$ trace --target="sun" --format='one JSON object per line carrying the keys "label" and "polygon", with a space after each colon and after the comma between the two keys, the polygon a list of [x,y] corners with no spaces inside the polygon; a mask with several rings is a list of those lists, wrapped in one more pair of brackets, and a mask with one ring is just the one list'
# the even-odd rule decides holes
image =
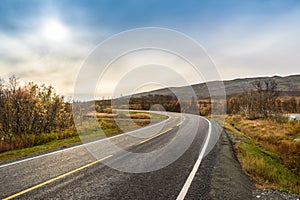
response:
{"label": "sun", "polygon": [[66,39],[68,34],[68,30],[66,26],[64,25],[59,21],[55,20],[51,20],[51,21],[46,22],[44,27],[43,29],[43,33],[45,37],[49,40],[54,41],[60,41]]}

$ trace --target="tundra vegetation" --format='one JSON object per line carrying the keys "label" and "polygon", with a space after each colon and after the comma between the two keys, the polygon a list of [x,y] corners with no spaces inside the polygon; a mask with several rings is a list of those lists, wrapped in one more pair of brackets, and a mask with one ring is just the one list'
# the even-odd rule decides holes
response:
{"label": "tundra vegetation", "polygon": [[[88,119],[81,119],[82,124],[76,127],[74,123],[73,111],[80,112],[81,116],[89,117],[89,113],[85,113],[84,109],[89,105],[94,104],[94,102],[70,102],[63,96],[57,94],[52,86],[40,85],[31,82],[22,85],[15,76],[11,76],[8,80],[0,79],[0,161],[26,156],[30,154],[37,153],[78,143],[82,141],[92,140],[106,136],[109,136],[148,125],[150,123],[154,123],[166,117],[156,114],[130,112],[126,114],[121,112],[112,114],[110,104],[105,106],[101,113],[93,114],[97,123],[91,124]],[[122,119],[122,130],[114,119]]]}
{"label": "tundra vegetation", "polygon": [[46,143],[56,139],[62,139],[77,135],[73,125],[71,109],[71,104],[65,101],[64,97],[57,94],[52,86],[44,86],[46,85],[39,86],[36,84],[31,82],[21,86],[15,76],[11,76],[8,82],[0,79],[0,139],[1,137],[0,146],[0,152],[29,147]]}
{"label": "tundra vegetation", "polygon": [[284,114],[287,113],[300,113],[300,100],[299,96],[281,96],[276,89],[277,86],[276,81],[270,80],[252,82],[253,90],[245,92],[227,100],[227,108],[229,115],[226,116],[224,127],[231,132],[235,145],[235,151],[237,152],[238,158],[244,170],[255,182],[258,187],[282,190],[300,194],[300,121],[289,120]]}
{"label": "tundra vegetation", "polygon": [[244,170],[255,182],[258,187],[282,190],[300,194],[300,140],[300,121],[289,121],[287,120],[279,122],[277,120],[261,118],[253,120],[254,119],[248,119],[241,115],[232,115],[226,117],[224,126],[232,135],[234,143],[234,147],[240,162]]}

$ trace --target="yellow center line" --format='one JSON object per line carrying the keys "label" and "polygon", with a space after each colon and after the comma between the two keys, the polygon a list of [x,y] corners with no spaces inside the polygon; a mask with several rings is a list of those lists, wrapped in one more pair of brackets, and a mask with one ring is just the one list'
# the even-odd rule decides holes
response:
{"label": "yellow center line", "polygon": [[176,125],[176,126],[180,126],[183,122],[182,120],[181,122]]}
{"label": "yellow center line", "polygon": [[46,181],[34,186],[17,193],[3,199],[4,200],[8,200],[19,196],[28,192],[36,189],[43,186],[48,184],[65,177],[79,171],[91,166],[104,160],[114,155],[110,155],[98,160],[97,160],[88,164],[71,171]]}
{"label": "yellow center line", "polygon": [[146,139],[146,140],[141,141],[140,144],[142,144],[146,142],[159,136],[168,132],[174,128],[170,128],[158,134]]}

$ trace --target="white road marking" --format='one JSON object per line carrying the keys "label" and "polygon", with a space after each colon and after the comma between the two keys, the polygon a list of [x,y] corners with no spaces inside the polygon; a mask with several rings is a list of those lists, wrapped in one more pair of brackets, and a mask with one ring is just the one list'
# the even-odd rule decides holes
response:
{"label": "white road marking", "polygon": [[147,128],[154,126],[157,126],[161,124],[161,123],[165,123],[171,119],[171,116],[167,114],[168,118],[167,119],[162,121],[162,122],[157,123],[147,126],[143,127],[139,129],[128,132],[123,133],[113,136],[104,138],[94,141],[86,143],[72,147],[48,153],[32,157],[9,163],[1,165],[0,164],[0,168],[1,168],[17,164],[32,160],[44,157],[51,155],[57,154],[63,152],[89,145],[99,142],[115,138],[130,134],[134,133],[132,132],[140,131]]}
{"label": "white road marking", "polygon": [[191,184],[196,173],[200,165],[203,158],[209,142],[211,134],[211,122],[207,119],[203,117],[201,118],[205,119],[209,124],[209,128],[207,137],[203,147],[195,164],[184,185],[179,194],[176,200],[183,200],[185,197]]}

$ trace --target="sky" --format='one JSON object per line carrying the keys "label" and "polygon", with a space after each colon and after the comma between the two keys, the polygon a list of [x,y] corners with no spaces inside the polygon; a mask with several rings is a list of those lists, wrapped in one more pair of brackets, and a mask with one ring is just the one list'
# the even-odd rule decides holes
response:
{"label": "sky", "polygon": [[[215,64],[221,79],[226,80],[244,77],[269,76],[277,75],[284,76],[300,73],[299,67],[300,59],[300,0],[253,0],[249,1],[231,0],[188,0],[184,1],[166,0],[151,0],[145,1],[135,0],[0,0],[0,77],[6,78],[14,74],[23,82],[33,81],[40,84],[51,84],[61,95],[72,96],[76,79],[80,70],[88,55],[102,42],[113,35],[126,30],[145,27],[158,27],[170,29],[181,32],[192,38],[202,46]],[[106,83],[102,83],[105,87],[99,92],[99,96],[111,96],[114,85],[119,81],[112,78]],[[163,86],[153,82],[153,86],[145,85],[148,90]],[[111,70],[111,74],[118,73],[120,65]],[[190,84],[196,83],[198,80],[186,81]],[[178,86],[174,80],[169,86]]]}

